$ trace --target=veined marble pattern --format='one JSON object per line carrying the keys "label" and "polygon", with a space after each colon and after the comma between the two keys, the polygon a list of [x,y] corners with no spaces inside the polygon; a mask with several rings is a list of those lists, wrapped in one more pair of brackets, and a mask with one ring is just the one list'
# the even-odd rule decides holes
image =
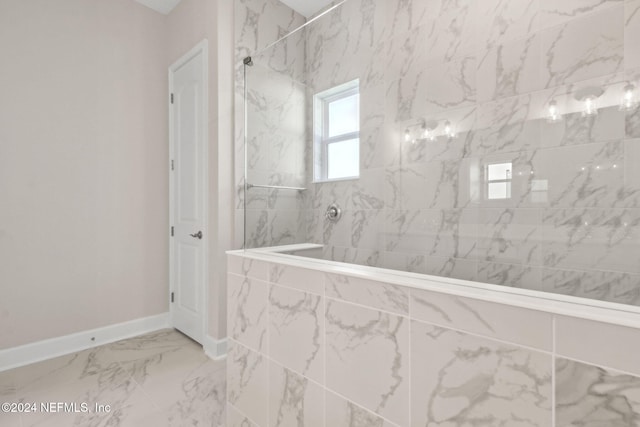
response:
{"label": "veined marble pattern", "polygon": [[333,427],[396,427],[395,425],[360,407],[355,404],[340,397],[333,393],[326,391],[326,425]]}
{"label": "veined marble pattern", "polygon": [[633,427],[640,426],[640,378],[609,371],[602,368],[564,359],[557,359],[556,364],[557,379],[556,384],[556,427],[582,426]]}
{"label": "veined marble pattern", "polygon": [[247,416],[261,427],[267,425],[268,417],[268,361],[266,357],[241,345],[233,340],[229,340],[227,359],[227,401]]}
{"label": "veined marble pattern", "polygon": [[546,427],[551,425],[551,356],[479,338],[413,321],[411,325],[412,345],[412,425],[428,427],[460,425],[468,425],[492,427],[525,426]]}
{"label": "veined marble pattern", "polygon": [[626,136],[629,138],[640,138],[640,105],[633,110],[626,112],[625,122]]}
{"label": "veined marble pattern", "polygon": [[269,356],[286,367],[320,383],[324,383],[324,300],[319,296],[277,286],[271,286],[269,297]]}
{"label": "veined marble pattern", "polygon": [[640,253],[637,249],[640,239],[640,212],[636,209],[548,209],[543,216],[543,258],[545,266],[550,267],[588,271],[599,270],[640,274]]}
{"label": "veined marble pattern", "polygon": [[485,101],[526,93],[541,89],[542,85],[540,81],[541,40],[539,35],[533,35],[524,39],[506,41],[505,43],[487,50],[478,60],[478,81],[483,83],[478,86],[478,100]]}
{"label": "veined marble pattern", "polygon": [[243,257],[229,255],[228,258],[228,272],[238,275],[265,281],[269,279],[269,269],[270,267],[268,263]]}
{"label": "veined marble pattern", "polygon": [[401,317],[332,300],[328,300],[326,310],[326,337],[327,341],[326,372],[326,386],[370,410],[401,426],[409,426],[409,368],[408,364],[409,338],[408,318]]}
{"label": "veined marble pattern", "polygon": [[524,264],[533,266],[540,265],[542,260],[540,230],[542,214],[540,210],[496,209],[480,209],[479,219],[478,257],[483,260],[495,262],[518,264]]}
{"label": "veined marble pattern", "polygon": [[518,344],[550,351],[552,347],[551,339],[552,321],[552,316],[547,313],[523,309],[467,298],[448,295],[415,289],[411,289],[411,318],[445,327],[450,327],[489,337],[505,339]]}
{"label": "veined marble pattern", "polygon": [[547,87],[584,80],[594,77],[612,73],[623,70],[624,50],[624,6],[618,1],[619,5],[569,22],[562,26],[549,29],[542,32],[542,49],[545,65],[542,72],[543,81]]}
{"label": "veined marble pattern", "polygon": [[554,0],[539,0],[540,14],[540,25],[544,27],[553,26],[567,22],[586,15],[593,14],[607,9],[613,7],[621,5],[624,0],[566,0],[562,2],[558,2]]}
{"label": "veined marble pattern", "polygon": [[505,0],[486,0],[478,2],[478,19],[479,23],[477,28],[479,41],[481,45],[496,46],[512,40],[521,39],[529,35],[539,29],[540,22],[539,17],[540,13],[538,0],[521,0],[517,1]]}
{"label": "veined marble pattern", "polygon": [[364,279],[333,274],[325,274],[326,281],[325,282],[326,296],[387,311],[408,316],[409,308],[409,297],[408,290],[402,287],[390,284],[382,284],[378,282],[374,282]]}
{"label": "veined marble pattern", "polygon": [[550,147],[583,144],[595,142],[604,142],[621,140],[625,138],[625,112],[620,110],[617,106],[600,109],[597,116],[585,117],[579,112],[571,113],[563,115],[563,120],[559,123],[552,123],[544,122],[542,125],[542,134],[541,147]]}
{"label": "veined marble pattern", "polygon": [[242,414],[236,409],[232,405],[228,404],[227,408],[227,412],[226,427],[257,427],[253,422]]}
{"label": "veined marble pattern", "polygon": [[227,281],[228,285],[228,301],[227,310],[229,335],[236,340],[257,351],[266,351],[268,304],[268,298],[269,288],[267,283],[259,280],[230,274]]}
{"label": "veined marble pattern", "polygon": [[588,272],[571,270],[543,269],[540,287],[532,286],[532,289],[539,289],[544,291],[593,299],[635,305],[640,305],[640,275],[605,271],[594,271]]}
{"label": "veined marble pattern", "polygon": [[62,413],[1,414],[0,422],[4,425],[65,427],[72,426],[151,426],[216,425],[224,423],[226,387],[225,363],[211,361],[204,353],[201,347],[175,330],[164,330],[83,351],[0,373],[0,383],[5,384],[5,379],[9,378],[15,392],[12,398],[2,396],[8,401],[35,402],[87,402],[92,409],[96,403],[112,405],[112,412]]}
{"label": "veined marble pattern", "polygon": [[323,407],[324,388],[306,378],[276,364],[271,362],[269,369],[270,373],[270,390],[269,394],[270,416],[269,427],[301,426],[308,427],[325,427]]}
{"label": "veined marble pattern", "polygon": [[532,266],[520,264],[513,264],[478,261],[477,279],[483,283],[487,283],[504,286],[526,289],[539,290],[543,290],[541,283],[542,268],[537,266]]}
{"label": "veined marble pattern", "polygon": [[[640,176],[637,168],[640,109],[621,111],[618,106],[624,85],[629,81],[640,88],[639,57],[633,41],[640,32],[640,0],[387,0],[349,0],[256,58],[254,89],[250,98],[253,116],[262,124],[250,121],[250,165],[253,176],[281,186],[293,181],[308,189],[299,193],[256,191],[248,194],[248,245],[265,246],[298,242],[321,243],[327,259],[622,302],[636,301],[634,284],[638,261],[631,255],[637,247],[634,210],[640,208]],[[360,78],[361,114],[361,178],[341,182],[313,183],[312,100],[314,93],[355,78]],[[257,0],[242,0],[239,7],[251,9],[253,18],[242,9],[238,36],[241,46],[261,46],[276,25],[283,36],[299,19],[271,0],[264,0],[264,14]],[[512,162],[509,198],[488,199],[488,165]],[[585,117],[578,92],[589,87],[602,89],[597,115]],[[437,123],[435,140],[417,138],[414,144],[403,140],[407,127],[418,133],[423,122]],[[559,218],[571,211],[570,217],[597,217],[594,235]],[[334,201],[343,208],[344,218],[336,224],[325,221],[324,210]],[[550,124],[547,118],[549,102],[556,100],[564,119]],[[455,135],[451,139],[443,134],[445,121],[452,123]],[[258,31],[241,32],[254,18]],[[301,291],[319,293],[318,288]],[[616,209],[628,209],[623,216]]]}
{"label": "veined marble pattern", "polygon": [[[640,39],[640,0],[634,0],[625,2],[625,40],[636,40]],[[634,43],[627,43],[625,46],[625,68],[628,69],[640,67],[640,52],[634,47]]]}

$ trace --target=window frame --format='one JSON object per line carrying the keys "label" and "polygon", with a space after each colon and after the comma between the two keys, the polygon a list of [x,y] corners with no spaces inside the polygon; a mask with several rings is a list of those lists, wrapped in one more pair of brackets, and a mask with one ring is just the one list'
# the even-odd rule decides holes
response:
{"label": "window frame", "polygon": [[[486,164],[485,168],[486,184],[486,200],[493,201],[501,201],[508,200],[512,198],[513,172],[513,161],[504,161],[497,163],[490,163]],[[489,179],[489,169],[491,166],[502,165],[504,164],[509,164],[511,168],[507,171],[510,173],[510,177],[506,177],[503,179]],[[507,193],[507,197],[501,198],[492,198],[489,196],[490,192],[489,187],[490,189],[491,184],[499,184],[501,183],[506,184]]]}
{"label": "window frame", "polygon": [[[319,93],[313,96],[314,108],[314,176],[313,182],[328,182],[358,179],[360,175],[360,96],[359,79],[354,80]],[[329,178],[328,174],[329,170],[329,147],[331,144],[344,142],[353,140],[358,140],[358,171],[356,175],[337,178]],[[350,97],[356,95],[358,96],[358,131],[328,137],[330,124],[329,115],[329,107],[331,103]]]}

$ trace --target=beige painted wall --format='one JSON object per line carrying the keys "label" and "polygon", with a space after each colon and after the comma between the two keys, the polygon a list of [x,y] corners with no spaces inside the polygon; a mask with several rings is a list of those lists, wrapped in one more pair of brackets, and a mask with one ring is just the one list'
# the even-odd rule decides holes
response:
{"label": "beige painted wall", "polygon": [[89,1],[85,0],[1,0],[0,5],[0,51],[3,55],[0,70],[0,327],[0,349],[147,316],[167,312],[168,277],[167,92],[167,42],[166,17],[130,0]]}

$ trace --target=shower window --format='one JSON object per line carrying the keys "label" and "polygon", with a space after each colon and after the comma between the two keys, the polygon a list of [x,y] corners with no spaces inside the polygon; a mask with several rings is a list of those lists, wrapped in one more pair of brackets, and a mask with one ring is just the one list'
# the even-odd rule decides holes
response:
{"label": "shower window", "polygon": [[512,163],[502,163],[498,164],[491,164],[487,166],[487,199],[492,200],[507,199],[511,198]]}
{"label": "shower window", "polygon": [[314,95],[314,178],[316,182],[357,178],[359,174],[360,103],[359,99],[359,80],[350,82]]}

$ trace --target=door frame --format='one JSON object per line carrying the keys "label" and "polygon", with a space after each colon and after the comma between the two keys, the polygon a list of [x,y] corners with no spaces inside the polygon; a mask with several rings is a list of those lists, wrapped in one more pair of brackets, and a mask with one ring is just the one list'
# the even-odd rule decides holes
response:
{"label": "door frame", "polygon": [[175,291],[176,287],[174,276],[175,270],[175,254],[173,238],[170,233],[175,223],[175,203],[174,172],[171,167],[175,156],[174,125],[174,111],[171,97],[174,92],[174,80],[175,72],[182,66],[198,54],[202,54],[203,108],[203,119],[200,125],[203,137],[202,176],[203,201],[202,212],[204,221],[202,225],[203,239],[202,238],[203,251],[202,276],[203,280],[202,299],[199,303],[202,311],[202,335],[200,344],[204,346],[205,338],[208,334],[209,264],[209,244],[210,240],[209,227],[209,127],[208,123],[209,103],[209,93],[208,70],[209,66],[208,55],[208,39],[203,39],[175,62],[169,66],[168,73],[169,100],[168,104],[169,114],[169,153],[168,166],[169,188],[169,296],[169,314],[171,326],[173,326],[174,307],[171,301],[171,294]]}

